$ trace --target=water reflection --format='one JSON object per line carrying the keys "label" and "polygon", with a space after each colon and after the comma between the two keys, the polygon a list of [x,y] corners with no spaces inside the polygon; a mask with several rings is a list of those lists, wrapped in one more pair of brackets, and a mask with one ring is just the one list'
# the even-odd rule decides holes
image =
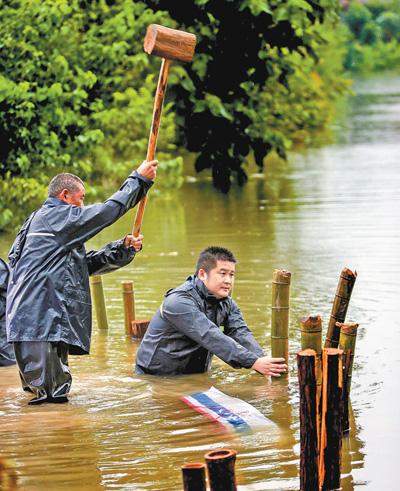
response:
{"label": "water reflection", "polygon": [[[264,178],[256,174],[243,189],[234,189],[227,197],[213,192],[209,182],[190,182],[171,199],[150,198],[144,223],[145,248],[132,265],[117,273],[104,276],[110,331],[94,333],[92,356],[72,359],[73,385],[69,406],[26,407],[29,397],[21,391],[14,366],[0,369],[1,454],[15,462],[21,489],[104,489],[161,490],[181,489],[180,465],[185,462],[202,460],[206,450],[229,445],[238,451],[237,472],[241,490],[286,490],[298,488],[299,431],[295,355],[300,346],[298,319],[311,313],[321,313],[326,327],[339,273],[344,266],[359,271],[347,319],[360,323],[352,390],[353,415],[352,430],[343,443],[343,489],[349,490],[366,485],[371,489],[397,489],[392,485],[399,439],[398,409],[400,388],[398,345],[400,336],[398,299],[400,264],[400,176],[398,171],[400,115],[400,78],[361,81],[355,88],[358,95],[347,104],[347,114],[336,127],[337,143],[294,155],[288,165],[268,167]],[[292,271],[290,355],[292,367],[288,382],[271,383],[245,370],[234,371],[215,358],[211,374],[169,380],[138,377],[132,373],[137,343],[125,338],[122,308],[121,280],[135,280],[137,318],[149,318],[161,302],[164,291],[183,282],[193,270],[198,251],[213,243],[232,248],[240,261],[234,295],[262,347],[269,351],[271,272],[277,267]],[[247,435],[229,434],[185,405],[179,397],[211,386],[249,402],[276,424],[272,429]],[[95,238],[90,245],[96,247],[126,234],[134,220],[131,214]],[[1,238],[0,255],[4,256],[12,238]]]}

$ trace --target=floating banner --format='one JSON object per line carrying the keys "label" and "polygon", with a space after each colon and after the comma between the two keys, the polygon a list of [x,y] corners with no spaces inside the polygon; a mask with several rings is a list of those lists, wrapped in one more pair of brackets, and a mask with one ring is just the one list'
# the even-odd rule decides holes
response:
{"label": "floating banner", "polygon": [[267,418],[257,409],[250,404],[240,399],[229,396],[213,387],[207,391],[195,393],[188,396],[184,396],[180,399],[196,411],[221,424],[228,429],[237,432],[251,432],[257,429],[268,427],[275,426],[273,422]]}

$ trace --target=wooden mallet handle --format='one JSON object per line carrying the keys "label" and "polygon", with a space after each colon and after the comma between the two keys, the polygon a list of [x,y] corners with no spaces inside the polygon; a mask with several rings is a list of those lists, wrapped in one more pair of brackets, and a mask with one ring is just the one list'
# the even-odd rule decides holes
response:
{"label": "wooden mallet handle", "polygon": [[[148,161],[154,160],[158,134],[160,124],[163,102],[166,90],[169,70],[170,60],[163,58],[155,98],[151,128],[146,159]],[[147,196],[142,198],[139,204],[135,219],[132,233],[134,237],[138,236],[141,230],[144,212],[147,201]]]}
{"label": "wooden mallet handle", "polygon": [[[162,57],[162,63],[155,98],[151,128],[146,159],[149,161],[154,160],[163,103],[167,85],[170,61],[175,60],[187,62],[192,60],[196,43],[196,36],[186,32],[172,29],[155,24],[148,26],[146,36],[144,42],[144,49],[147,53]],[[134,223],[132,234],[136,237],[140,232],[147,199],[147,195],[140,201]]]}

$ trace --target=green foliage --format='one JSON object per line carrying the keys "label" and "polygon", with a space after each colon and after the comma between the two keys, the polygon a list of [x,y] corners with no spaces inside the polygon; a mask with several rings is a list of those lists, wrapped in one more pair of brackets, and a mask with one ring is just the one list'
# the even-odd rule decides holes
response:
{"label": "green foliage", "polygon": [[347,53],[345,57],[345,68],[354,71],[369,72],[387,69],[398,69],[400,65],[400,0],[384,1],[373,0],[363,4],[353,0],[347,11],[343,13],[343,19],[350,31],[347,43]]}
{"label": "green foliage", "polygon": [[[2,143],[0,150],[0,179],[5,180],[6,176],[35,179],[39,184],[46,184],[51,176],[61,171],[73,172],[85,179],[91,177],[94,182],[115,186],[145,157],[159,60],[143,53],[142,44],[147,25],[154,22],[163,24],[168,20],[165,14],[150,11],[144,3],[127,0],[110,1],[48,0],[30,0],[26,2],[11,0],[2,5],[0,13],[0,136]],[[172,159],[175,136],[175,121],[167,106],[164,112],[158,158]],[[14,213],[15,203],[7,202],[1,193],[0,205],[6,214]]]}
{"label": "green foliage", "polygon": [[9,229],[21,224],[27,217],[27,215],[40,205],[44,200],[46,196],[46,187],[39,184],[37,180],[32,178],[11,177],[8,173],[4,179],[0,179],[0,194],[1,198],[0,219],[0,230]]}
{"label": "green foliage", "polygon": [[382,30],[384,42],[388,42],[395,40],[400,41],[400,14],[393,12],[384,12],[375,20]]}
{"label": "green foliage", "polygon": [[[273,150],[283,157],[292,143],[292,127],[305,126],[311,122],[317,124],[309,114],[301,115],[303,109],[302,104],[311,105],[300,89],[296,91],[297,96],[289,99],[296,105],[297,124],[292,123],[290,112],[293,106],[286,104],[285,97],[292,96],[292,85],[299,83],[303,75],[310,73],[309,60],[311,64],[315,63],[317,47],[324,42],[317,26],[336,17],[337,0],[323,0],[319,2],[308,0],[244,0],[240,1],[193,0],[182,3],[174,0],[147,0],[146,3],[156,11],[166,10],[180,27],[197,35],[198,43],[193,63],[181,69],[172,83],[176,111],[178,115],[179,141],[189,150],[198,154],[195,166],[198,172],[211,167],[215,186],[224,192],[229,191],[232,175],[242,184],[247,178],[242,166],[251,151],[255,153],[257,163],[261,167],[265,156]],[[275,100],[271,95],[271,90],[275,94],[281,94],[277,109]],[[289,120],[287,125],[281,123],[280,119]],[[296,80],[291,76],[296,72],[298,76]],[[266,115],[261,121],[260,114]],[[274,125],[280,128],[277,132]]]}
{"label": "green foliage", "polygon": [[357,2],[352,2],[346,14],[346,22],[349,28],[354,35],[359,38],[363,29],[367,23],[371,21],[372,15],[368,8],[364,4]]}

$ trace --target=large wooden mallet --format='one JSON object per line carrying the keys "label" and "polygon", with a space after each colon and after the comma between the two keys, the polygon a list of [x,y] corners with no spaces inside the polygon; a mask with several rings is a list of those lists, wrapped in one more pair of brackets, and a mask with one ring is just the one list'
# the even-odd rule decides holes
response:
{"label": "large wooden mallet", "polygon": [[[161,57],[162,61],[157,88],[155,98],[152,121],[146,160],[149,161],[154,160],[159,127],[160,123],[163,102],[166,90],[170,61],[175,60],[184,62],[188,62],[192,60],[196,43],[196,36],[186,32],[172,29],[155,24],[152,24],[148,26],[144,42],[144,51],[149,54]],[[140,233],[144,212],[147,201],[147,195],[140,201],[132,232],[135,237]]]}

